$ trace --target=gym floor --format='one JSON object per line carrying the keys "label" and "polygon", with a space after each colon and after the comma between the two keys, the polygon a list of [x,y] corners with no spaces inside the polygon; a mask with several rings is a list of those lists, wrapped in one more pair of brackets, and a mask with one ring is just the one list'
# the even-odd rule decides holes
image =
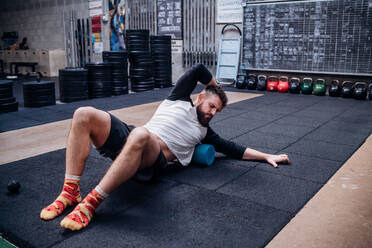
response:
{"label": "gym floor", "polygon": [[[90,106],[109,111],[130,124],[140,125],[150,118],[157,106],[168,94],[171,89],[162,89],[108,98],[95,99],[34,109],[22,108],[17,112],[0,114],[0,234],[15,245],[21,247],[164,247],[337,247],[369,247],[372,243],[372,214],[370,206],[372,179],[372,101],[359,101],[350,99],[242,90],[226,87],[231,103],[212,120],[211,127],[224,137],[249,147],[271,153],[288,153],[293,163],[275,168],[258,161],[243,161],[227,158],[219,154],[213,166],[205,168],[193,164],[184,169],[167,170],[154,184],[146,185],[130,180],[109,196],[98,209],[95,217],[88,227],[78,232],[64,231],[59,224],[68,211],[52,221],[42,221],[39,216],[40,210],[55,199],[61,189],[64,177],[65,157],[65,143],[71,118],[75,109],[81,106]],[[92,148],[81,184],[83,195],[87,194],[98,182],[110,164],[110,160],[102,157]],[[10,179],[17,179],[21,184],[20,194],[8,195],[6,185]],[[194,93],[201,91],[199,86]]]}

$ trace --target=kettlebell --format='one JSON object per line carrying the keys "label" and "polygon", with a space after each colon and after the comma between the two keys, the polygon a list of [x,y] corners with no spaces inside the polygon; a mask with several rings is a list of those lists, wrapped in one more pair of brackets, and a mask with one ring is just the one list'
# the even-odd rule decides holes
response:
{"label": "kettlebell", "polygon": [[278,92],[280,92],[284,93],[288,91],[289,87],[288,77],[284,76],[281,76],[279,79],[278,88]]}
{"label": "kettlebell", "polygon": [[246,88],[245,74],[238,74],[235,85],[237,87],[235,88],[242,89]]}
{"label": "kettlebell", "polygon": [[296,77],[292,77],[289,82],[289,92],[292,93],[296,93],[296,94],[300,93],[300,79]]}
{"label": "kettlebell", "polygon": [[365,100],[367,96],[367,83],[363,82],[356,82],[354,86],[353,95],[355,99],[361,100]]}
{"label": "kettlebell", "polygon": [[301,85],[301,93],[304,94],[312,94],[313,88],[313,79],[309,77],[305,77],[304,79],[303,77],[303,81]]}
{"label": "kettlebell", "polygon": [[369,100],[372,100],[372,83],[370,83],[368,87],[368,96]]}
{"label": "kettlebell", "polygon": [[257,79],[258,79],[257,85],[257,89],[260,90],[266,90],[267,82],[267,77],[264,75],[258,75]]}
{"label": "kettlebell", "polygon": [[330,85],[329,91],[329,95],[333,97],[337,97],[340,96],[341,90],[341,88],[338,80],[333,80]]}
{"label": "kettlebell", "polygon": [[324,96],[326,92],[326,81],[323,79],[317,79],[314,84],[313,92],[315,94],[313,95]]}
{"label": "kettlebell", "polygon": [[257,85],[257,78],[255,74],[249,74],[248,77],[247,84],[247,88],[251,90],[252,90],[256,89]]}
{"label": "kettlebell", "polygon": [[279,80],[278,82],[278,77],[274,76],[269,76],[267,82],[267,91],[273,91],[273,92],[278,90],[278,86]]}
{"label": "kettlebell", "polygon": [[341,95],[342,97],[347,98],[351,98],[353,95],[353,83],[350,81],[344,81],[342,84]]}

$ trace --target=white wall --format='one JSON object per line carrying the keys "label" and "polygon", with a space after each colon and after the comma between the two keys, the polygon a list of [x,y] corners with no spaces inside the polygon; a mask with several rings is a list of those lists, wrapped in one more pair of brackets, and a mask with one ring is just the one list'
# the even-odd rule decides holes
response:
{"label": "white wall", "polygon": [[[5,32],[17,31],[19,36],[19,41],[21,41],[23,37],[27,37],[29,45],[31,49],[44,49],[48,50],[65,48],[64,40],[63,19],[63,9],[68,13],[74,8],[77,18],[88,17],[88,0],[30,0],[26,1],[22,0],[1,0],[0,15],[0,32],[1,36]],[[68,18],[66,16],[66,28],[70,25]]]}

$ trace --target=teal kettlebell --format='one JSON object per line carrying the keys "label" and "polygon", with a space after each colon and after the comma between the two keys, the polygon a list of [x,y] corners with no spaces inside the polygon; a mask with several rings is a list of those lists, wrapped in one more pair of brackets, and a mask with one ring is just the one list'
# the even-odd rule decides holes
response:
{"label": "teal kettlebell", "polygon": [[313,95],[324,96],[326,92],[326,81],[323,79],[317,79],[314,84],[313,92],[315,94]]}
{"label": "teal kettlebell", "polygon": [[303,81],[301,85],[301,93],[304,94],[312,94],[313,88],[313,79],[309,77],[305,77],[304,79],[303,77]]}

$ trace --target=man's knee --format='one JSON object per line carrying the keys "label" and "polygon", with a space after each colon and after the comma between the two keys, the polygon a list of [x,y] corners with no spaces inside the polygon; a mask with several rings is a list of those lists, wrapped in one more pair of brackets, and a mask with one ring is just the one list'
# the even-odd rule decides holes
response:
{"label": "man's knee", "polygon": [[151,138],[151,134],[146,128],[142,127],[137,127],[131,131],[130,136],[129,135],[128,139],[132,140],[135,145],[138,145],[142,146],[146,144],[150,139]]}
{"label": "man's knee", "polygon": [[80,108],[76,109],[73,115],[73,120],[74,124],[89,124],[97,109],[96,109],[92,107],[78,107]]}

